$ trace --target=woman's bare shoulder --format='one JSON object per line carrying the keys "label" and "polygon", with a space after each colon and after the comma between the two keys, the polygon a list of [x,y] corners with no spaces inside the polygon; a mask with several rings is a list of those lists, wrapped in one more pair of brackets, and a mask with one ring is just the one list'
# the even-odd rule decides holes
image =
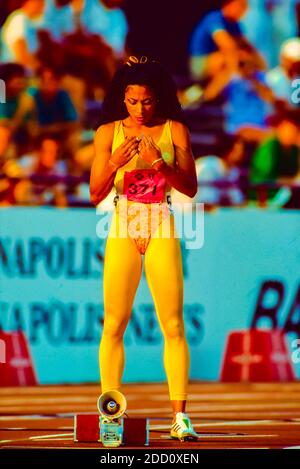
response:
{"label": "woman's bare shoulder", "polygon": [[115,126],[115,122],[111,122],[109,123],[103,124],[98,127],[95,133],[95,141],[110,142],[113,140],[114,130]]}
{"label": "woman's bare shoulder", "polygon": [[173,120],[170,121],[172,130],[174,130],[174,132],[179,132],[189,133],[189,131],[186,125],[179,121]]}
{"label": "woman's bare shoulder", "polygon": [[110,123],[103,124],[98,127],[96,131],[96,135],[100,134],[102,135],[106,134],[110,135],[114,130],[115,126],[115,122],[108,122]]}
{"label": "woman's bare shoulder", "polygon": [[179,121],[173,120],[171,122],[171,131],[173,142],[178,144],[182,143],[187,142],[190,140],[190,135],[189,130],[186,125]]}

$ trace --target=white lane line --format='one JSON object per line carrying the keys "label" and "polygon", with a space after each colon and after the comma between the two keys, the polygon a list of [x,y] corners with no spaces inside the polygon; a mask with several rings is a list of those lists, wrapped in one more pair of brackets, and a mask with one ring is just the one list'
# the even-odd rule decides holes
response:
{"label": "white lane line", "polygon": [[[193,427],[198,428],[220,427],[227,426],[225,427],[240,426],[254,426],[269,423],[268,421],[259,421],[255,422],[251,421],[240,421],[242,422],[237,421],[229,422],[225,421],[227,422],[211,423],[193,423]],[[170,425],[150,424],[150,430],[166,430],[170,429]],[[280,421],[279,424],[281,425]]]}
{"label": "white lane line", "polygon": [[[246,438],[251,439],[255,438],[278,437],[278,435],[253,435],[245,434],[247,435],[233,434],[227,434],[229,435],[224,434],[220,435],[221,434],[202,434],[204,435],[199,435],[198,442],[199,440],[208,439],[222,439],[226,438],[231,439],[235,439]],[[171,439],[171,437],[167,435],[161,435],[162,440],[163,439]]]}
{"label": "white lane line", "polygon": [[143,408],[141,409],[128,409],[128,414],[141,414],[160,413],[162,412],[167,413],[171,413],[169,409],[158,408],[154,408],[148,409]]}
{"label": "white lane line", "polygon": [[70,432],[68,433],[61,434],[57,434],[51,435],[53,434],[47,435],[42,435],[29,437],[30,440],[48,439],[53,439],[51,438],[70,436]]}
{"label": "white lane line", "polygon": [[0,416],[0,421],[15,420],[24,420],[31,419],[29,420],[40,419],[53,419],[53,416],[41,415],[35,414],[31,414],[27,415],[26,414],[22,415],[16,415],[4,416]]}
{"label": "white lane line", "polygon": [[63,438],[50,438],[52,439],[48,441],[74,441],[74,437],[65,437]]}
{"label": "white lane line", "polygon": [[[271,398],[274,400],[283,400],[290,401],[292,398],[299,402],[299,392],[294,392],[291,396],[291,392],[286,398],[282,393],[254,393],[250,394],[250,393],[230,393],[222,394],[218,393],[202,394],[194,394],[188,395],[188,401],[191,402],[195,401],[201,403],[204,401],[230,401],[232,400],[237,401],[241,401],[241,405],[245,400],[253,401],[257,401]],[[155,395],[147,397],[151,401],[164,401],[168,402],[168,397],[165,395]],[[137,400],[141,399],[141,395],[126,395],[127,400]]]}
{"label": "white lane line", "polygon": [[285,447],[282,449],[300,449],[300,446],[290,446],[289,447]]}
{"label": "white lane line", "polygon": [[0,427],[1,432],[2,431],[6,430],[13,431],[22,431],[31,430],[25,427],[10,427],[4,428],[4,429]]}
{"label": "white lane line", "polygon": [[[18,415],[0,416],[0,421],[15,420],[51,420],[61,418],[73,418],[74,416],[74,412],[72,413],[58,413],[46,415],[38,414],[28,414]],[[79,412],[85,414],[89,414],[92,412]],[[97,414],[97,410],[96,408],[96,412]]]}

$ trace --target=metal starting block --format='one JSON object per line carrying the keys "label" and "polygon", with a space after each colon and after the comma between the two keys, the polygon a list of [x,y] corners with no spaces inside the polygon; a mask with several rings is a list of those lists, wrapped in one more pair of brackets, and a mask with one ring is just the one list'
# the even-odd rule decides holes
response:
{"label": "metal starting block", "polygon": [[[121,444],[128,446],[145,446],[149,445],[149,419],[145,418],[132,418],[128,417],[119,419],[120,426]],[[74,442],[98,442],[103,443],[101,437],[101,416],[98,414],[78,414],[74,416]]]}

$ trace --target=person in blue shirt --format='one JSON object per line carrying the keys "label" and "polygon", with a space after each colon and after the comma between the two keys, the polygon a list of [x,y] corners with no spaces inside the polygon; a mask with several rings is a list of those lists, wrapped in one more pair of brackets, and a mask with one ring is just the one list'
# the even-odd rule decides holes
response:
{"label": "person in blue shirt", "polygon": [[190,68],[192,76],[196,80],[213,77],[223,68],[228,64],[231,65],[238,60],[237,53],[239,45],[244,44],[250,45],[244,36],[239,24],[239,20],[247,10],[248,4],[248,0],[222,0],[222,6],[220,10],[212,11],[205,16],[196,27],[193,32],[191,37],[189,50],[190,54]]}
{"label": "person in blue shirt", "polygon": [[5,63],[0,65],[0,76],[5,84],[5,98],[4,102],[0,102],[0,131],[7,136],[8,136],[6,148],[6,152],[14,155],[19,154],[22,148],[27,144],[29,137],[27,129],[28,119],[29,116],[24,114],[23,124],[18,127],[17,132],[13,133],[14,121],[15,117],[18,113],[26,91],[27,83],[27,76],[25,68],[21,65],[17,63]]}
{"label": "person in blue shirt", "polygon": [[32,116],[30,128],[32,138],[36,139],[45,134],[51,133],[59,143],[62,149],[62,153],[63,157],[70,160],[71,165],[74,154],[77,149],[79,141],[79,133],[78,116],[73,103],[69,95],[60,85],[60,73],[48,67],[43,67],[39,69],[39,81],[38,86],[29,88],[14,119],[14,128],[16,128],[23,122],[25,114]]}
{"label": "person in blue shirt", "polygon": [[225,126],[224,130],[229,134],[237,134],[242,136],[247,140],[260,141],[269,131],[267,120],[268,116],[273,112],[273,108],[275,101],[275,97],[271,89],[267,86],[266,81],[265,74],[260,68],[252,49],[245,46],[238,49],[238,62],[236,67],[232,69],[226,68],[222,74],[218,74],[214,82],[209,84],[204,92],[203,100],[210,100],[222,94],[224,100],[224,104]]}
{"label": "person in blue shirt", "polygon": [[29,93],[33,99],[37,122],[40,128],[48,131],[60,131],[66,128],[65,126],[77,121],[77,114],[75,108],[69,95],[65,90],[59,87],[59,76],[51,70],[46,68],[43,68],[40,73],[40,87],[29,89]]}

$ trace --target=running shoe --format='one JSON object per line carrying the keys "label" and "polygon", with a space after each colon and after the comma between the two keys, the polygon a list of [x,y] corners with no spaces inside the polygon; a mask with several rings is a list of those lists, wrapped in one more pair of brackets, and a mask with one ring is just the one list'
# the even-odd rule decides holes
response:
{"label": "running shoe", "polygon": [[189,418],[188,415],[182,412],[178,412],[176,415],[176,419],[172,425],[170,433],[171,438],[175,439],[179,439],[181,441],[190,441],[197,440],[199,436],[194,430]]}

